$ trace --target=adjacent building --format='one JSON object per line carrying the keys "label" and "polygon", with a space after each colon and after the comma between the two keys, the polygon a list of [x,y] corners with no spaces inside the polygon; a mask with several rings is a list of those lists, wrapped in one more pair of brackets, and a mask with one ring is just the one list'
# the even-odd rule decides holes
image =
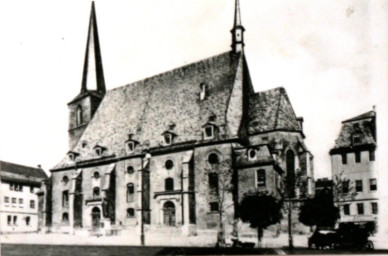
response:
{"label": "adjacent building", "polygon": [[378,177],[376,158],[377,143],[376,130],[376,111],[370,111],[363,114],[347,120],[343,121],[340,133],[335,142],[335,146],[330,151],[332,167],[334,200],[340,206],[341,214],[340,222],[363,222],[376,221],[379,207],[377,181]]}
{"label": "adjacent building", "polygon": [[234,24],[232,30],[232,50],[204,59],[149,78],[107,91],[105,85],[94,3],[92,5],[85,58],[83,77],[79,94],[69,102],[69,152],[52,170],[52,230],[58,232],[135,232],[144,223],[147,230],[174,232],[190,235],[205,230],[217,230],[219,223],[219,211],[225,211],[225,223],[228,229],[238,216],[235,208],[246,192],[267,191],[275,194],[286,176],[286,187],[293,189],[296,196],[302,197],[313,193],[313,157],[304,143],[303,119],[296,116],[285,89],[280,88],[259,92],[254,91],[244,51],[244,28],[241,22],[239,2],[236,0]]}
{"label": "adjacent building", "polygon": [[42,182],[48,178],[44,171],[40,168],[29,167],[3,161],[0,161],[0,176],[1,182],[0,195],[0,229],[1,233],[33,232],[38,231],[40,221],[39,206],[39,201],[37,193],[40,189]]}

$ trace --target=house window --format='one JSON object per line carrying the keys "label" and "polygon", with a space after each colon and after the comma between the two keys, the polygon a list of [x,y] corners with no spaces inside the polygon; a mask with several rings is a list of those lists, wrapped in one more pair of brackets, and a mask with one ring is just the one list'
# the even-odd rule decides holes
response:
{"label": "house window", "polygon": [[219,162],[219,158],[217,154],[216,153],[212,153],[208,156],[208,160],[210,164],[218,164]]}
{"label": "house window", "polygon": [[30,208],[33,209],[35,208],[35,201],[34,200],[30,200]]}
{"label": "house window", "polygon": [[66,190],[62,192],[62,205],[63,207],[67,207],[68,205],[69,199],[69,195],[68,190]]}
{"label": "house window", "polygon": [[171,145],[172,143],[172,134],[170,133],[165,133],[164,136],[165,145]]}
{"label": "house window", "polygon": [[165,180],[165,191],[173,191],[174,189],[174,182],[173,178],[168,178],[166,179]]}
{"label": "house window", "polygon": [[28,216],[25,218],[26,224],[26,226],[29,226],[30,224],[30,216]]}
{"label": "house window", "polygon": [[210,139],[214,137],[214,126],[212,125],[208,125],[205,127],[204,136],[205,134],[205,139]]}
{"label": "house window", "polygon": [[372,214],[378,214],[378,204],[376,202],[372,202],[371,205],[372,210]]}
{"label": "house window", "polygon": [[353,137],[353,145],[356,145],[361,143],[361,138],[360,134],[354,134]]}
{"label": "house window", "polygon": [[9,197],[4,197],[4,201],[5,203],[9,203]]}
{"label": "house window", "polygon": [[369,152],[369,160],[371,161],[375,161],[375,152],[376,151],[372,150],[370,151]]}
{"label": "house window", "polygon": [[94,199],[100,196],[100,188],[98,187],[94,187],[93,190],[93,197]]}
{"label": "house window", "polygon": [[132,166],[128,166],[127,169],[127,173],[130,174],[134,173],[134,167]]}
{"label": "house window", "polygon": [[348,204],[347,204],[343,205],[344,216],[345,215],[350,215],[350,205]]}
{"label": "house window", "polygon": [[127,218],[131,218],[135,217],[135,212],[134,208],[128,208],[127,211],[127,215],[126,216]]}
{"label": "house window", "polygon": [[173,161],[169,159],[169,161],[168,159],[165,163],[165,167],[167,170],[171,170],[172,169],[174,165]]}
{"label": "house window", "polygon": [[62,179],[63,184],[65,185],[69,182],[69,178],[66,176],[65,175]]}
{"label": "house window", "polygon": [[15,186],[15,184],[13,183],[11,183],[9,184],[10,188],[9,188],[12,192],[14,190]]}
{"label": "house window", "polygon": [[7,225],[10,225],[8,226],[12,225],[12,216],[8,215],[7,218]]}
{"label": "house window", "polygon": [[127,202],[133,202],[134,200],[134,184],[132,183],[128,183],[127,186]]}
{"label": "house window", "polygon": [[209,186],[210,192],[214,193],[218,193],[218,174],[216,173],[209,173],[208,177],[209,179]]}
{"label": "house window", "polygon": [[13,225],[17,225],[17,216],[13,216]]}
{"label": "house window", "polygon": [[347,164],[347,154],[345,153],[344,152],[341,156],[342,160],[342,164],[345,165]]}
{"label": "house window", "polygon": [[256,186],[259,187],[266,186],[266,174],[264,169],[261,169],[256,171]]}
{"label": "house window", "polygon": [[79,126],[83,123],[83,118],[82,107],[80,106],[77,107],[76,116],[76,125]]}
{"label": "house window", "polygon": [[376,191],[377,189],[377,183],[376,179],[370,179],[370,191]]}
{"label": "house window", "polygon": [[65,211],[62,215],[62,222],[68,222],[69,218],[67,211],[66,213]]}
{"label": "house window", "polygon": [[19,198],[19,204],[23,204],[23,199],[21,198]]}
{"label": "house window", "polygon": [[362,180],[356,180],[356,191],[358,192],[362,192],[363,191],[363,187]]}
{"label": "house window", "polygon": [[131,141],[127,143],[127,149],[128,153],[130,153],[134,152],[135,148],[135,142],[133,141]]}
{"label": "house window", "polygon": [[218,202],[211,202],[210,205],[210,211],[213,212],[218,212],[219,210],[219,206]]}
{"label": "house window", "polygon": [[30,186],[30,193],[34,193],[34,187],[32,186]]}
{"label": "house window", "polygon": [[342,193],[348,193],[349,191],[349,185],[350,181],[348,180],[344,181],[342,181]]}
{"label": "house window", "polygon": [[95,171],[97,172],[94,172],[93,177],[95,179],[99,179],[100,177],[100,176],[99,172]]}
{"label": "house window", "polygon": [[248,159],[251,160],[255,160],[256,158],[256,150],[254,149],[250,149],[248,153]]}
{"label": "house window", "polygon": [[357,203],[357,209],[358,215],[363,215],[364,213],[364,204],[362,203]]}
{"label": "house window", "polygon": [[102,155],[102,148],[98,147],[99,148],[95,148],[95,155],[98,157]]}
{"label": "house window", "polygon": [[16,204],[16,198],[12,198],[12,204]]}
{"label": "house window", "polygon": [[355,161],[356,163],[360,163],[361,161],[361,155],[360,157],[361,153],[360,151],[356,151],[355,154]]}

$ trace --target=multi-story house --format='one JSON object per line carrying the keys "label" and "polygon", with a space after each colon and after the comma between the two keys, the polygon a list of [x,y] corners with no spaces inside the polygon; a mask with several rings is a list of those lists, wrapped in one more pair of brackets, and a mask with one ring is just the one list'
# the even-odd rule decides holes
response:
{"label": "multi-story house", "polygon": [[378,176],[376,161],[377,140],[376,133],[376,111],[370,111],[363,114],[347,120],[343,121],[340,133],[335,142],[335,146],[330,151],[332,167],[334,200],[340,208],[341,214],[340,222],[363,222],[376,221],[378,213],[379,201],[377,182]]}
{"label": "multi-story house", "polygon": [[37,193],[40,189],[42,182],[47,179],[47,176],[41,168],[33,168],[3,161],[0,161],[0,176],[1,180],[0,195],[0,229],[1,233],[32,232],[38,231],[39,225],[39,202]]}
{"label": "multi-story house", "polygon": [[[237,218],[236,207],[245,193],[261,190],[276,193],[282,177],[287,176],[287,184],[295,185],[297,176],[303,177],[298,183],[298,194],[313,193],[313,180],[312,157],[304,142],[305,137],[302,126],[303,119],[296,116],[286,92],[284,88],[276,88],[268,91],[254,92],[244,51],[244,28],[241,23],[239,2],[236,1],[234,24],[232,30],[232,49],[218,55],[133,83],[106,92],[94,3],[91,12],[83,76],[80,93],[69,103],[69,153],[51,170],[52,176],[52,221],[53,231],[64,232],[91,232],[115,230],[134,232],[144,223],[148,229],[169,228],[172,233],[193,234],[201,230],[216,230],[219,224],[219,213],[228,205],[225,216],[227,226]],[[223,191],[225,184],[233,184],[233,189]],[[221,194],[224,196],[222,202],[218,199]]]}

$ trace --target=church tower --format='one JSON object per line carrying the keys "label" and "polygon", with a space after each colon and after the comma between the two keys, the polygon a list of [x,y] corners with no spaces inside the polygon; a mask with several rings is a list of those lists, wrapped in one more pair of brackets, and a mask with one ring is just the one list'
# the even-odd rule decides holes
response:
{"label": "church tower", "polygon": [[235,3],[234,25],[231,31],[232,35],[232,48],[235,53],[242,52],[245,44],[244,43],[244,34],[245,28],[242,26],[240,8],[240,4],[239,0],[236,0]]}
{"label": "church tower", "polygon": [[80,93],[70,102],[68,103],[69,113],[69,150],[71,150],[77,143],[97,109],[103,98],[106,91],[103,70],[101,54],[98,33],[95,9],[94,2],[92,2],[91,9],[86,48]]}

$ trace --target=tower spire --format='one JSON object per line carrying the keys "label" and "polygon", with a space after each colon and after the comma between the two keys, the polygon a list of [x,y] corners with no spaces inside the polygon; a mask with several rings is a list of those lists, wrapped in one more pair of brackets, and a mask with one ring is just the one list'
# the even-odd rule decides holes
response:
{"label": "tower spire", "polygon": [[232,35],[232,48],[235,53],[242,52],[245,44],[244,43],[244,33],[245,29],[242,25],[241,18],[240,6],[240,2],[239,0],[235,0],[235,10],[234,21],[234,25],[231,31]]}
{"label": "tower spire", "polygon": [[86,92],[89,90],[95,90],[104,95],[106,90],[103,69],[100,47],[98,32],[96,16],[94,0],[91,4],[91,10],[89,24],[87,42],[84,63],[82,80],[81,89],[81,94]]}

